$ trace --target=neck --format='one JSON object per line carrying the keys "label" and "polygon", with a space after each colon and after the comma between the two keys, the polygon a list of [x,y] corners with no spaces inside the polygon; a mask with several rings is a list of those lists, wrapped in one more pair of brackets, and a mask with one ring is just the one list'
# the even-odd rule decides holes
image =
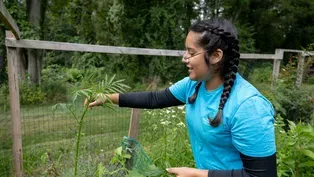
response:
{"label": "neck", "polygon": [[210,79],[206,81],[206,89],[209,90],[213,90],[217,88],[222,84],[223,84],[223,80],[218,74],[214,76]]}

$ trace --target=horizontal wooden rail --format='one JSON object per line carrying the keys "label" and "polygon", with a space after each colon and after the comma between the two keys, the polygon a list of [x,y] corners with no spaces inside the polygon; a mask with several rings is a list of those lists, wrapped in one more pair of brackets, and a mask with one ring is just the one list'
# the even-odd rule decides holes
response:
{"label": "horizontal wooden rail", "polygon": [[5,25],[6,26],[12,31],[16,39],[20,39],[20,32],[18,27],[14,20],[10,14],[5,7],[2,1],[3,0],[0,0],[0,21],[2,21]]}
{"label": "horizontal wooden rail", "polygon": [[[182,56],[184,52],[183,50],[175,50],[155,49],[141,48],[125,47],[109,46],[99,45],[81,44],[61,42],[40,41],[36,40],[16,40],[12,38],[6,38],[6,46],[9,47],[24,48],[39,49],[54,50],[69,51],[90,52],[105,53],[118,54],[141,55],[169,56]],[[279,56],[274,54],[255,54],[243,53],[241,55],[241,59],[270,59],[268,60],[283,59]]]}
{"label": "horizontal wooden rail", "polygon": [[304,56],[314,56],[314,51],[307,51],[301,50],[287,49],[279,49],[282,50],[284,52],[299,53],[303,54],[301,55]]}
{"label": "horizontal wooden rail", "polygon": [[175,50],[166,50],[156,49],[136,48],[128,47],[106,46],[101,45],[79,44],[74,43],[56,42],[45,41],[29,40],[18,40],[7,38],[6,41],[6,46],[9,47],[25,48],[38,49],[54,50],[69,51],[89,52],[106,53],[119,54],[142,55],[146,55],[169,56],[182,56],[184,52],[185,51]]}

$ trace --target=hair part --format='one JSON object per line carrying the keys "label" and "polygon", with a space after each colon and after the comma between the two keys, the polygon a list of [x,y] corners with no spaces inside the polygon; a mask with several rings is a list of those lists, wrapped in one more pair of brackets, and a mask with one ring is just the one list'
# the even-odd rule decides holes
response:
{"label": "hair part", "polygon": [[[210,126],[216,127],[220,125],[222,118],[223,109],[231,93],[232,88],[238,71],[239,60],[240,56],[239,51],[239,43],[237,37],[237,31],[233,24],[229,21],[225,19],[219,18],[215,18],[197,22],[192,25],[189,31],[200,33],[200,36],[198,40],[198,44],[207,51],[207,55],[205,55],[205,59],[206,65],[210,66],[209,58],[207,56],[211,56],[212,53],[218,49],[220,49],[223,51],[223,55],[222,59],[218,63],[214,65],[214,72],[218,73],[223,78],[224,82],[224,88],[220,100],[218,111],[214,119],[209,118]],[[196,85],[194,94],[188,99],[190,104],[194,103],[197,97],[199,89],[201,82]]]}

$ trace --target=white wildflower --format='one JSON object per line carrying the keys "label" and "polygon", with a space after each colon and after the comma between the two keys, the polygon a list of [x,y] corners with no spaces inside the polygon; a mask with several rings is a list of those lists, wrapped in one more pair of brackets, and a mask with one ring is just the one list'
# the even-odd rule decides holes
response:
{"label": "white wildflower", "polygon": [[178,106],[178,109],[182,110],[186,109],[185,108],[184,104],[183,106]]}
{"label": "white wildflower", "polygon": [[182,122],[181,122],[176,125],[179,127],[185,127],[185,124]]}
{"label": "white wildflower", "polygon": [[170,123],[170,121],[169,121],[165,120],[167,121],[163,121],[162,120],[161,125],[169,125]]}

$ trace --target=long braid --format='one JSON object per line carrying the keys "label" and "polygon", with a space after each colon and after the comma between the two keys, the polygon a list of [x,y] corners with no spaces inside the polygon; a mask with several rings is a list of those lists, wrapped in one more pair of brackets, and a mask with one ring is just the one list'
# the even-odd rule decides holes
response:
{"label": "long braid", "polygon": [[195,90],[194,94],[190,97],[189,96],[188,101],[190,104],[194,103],[197,97],[198,93],[200,87],[202,82],[198,82],[195,88]]}
{"label": "long braid", "polygon": [[[201,37],[198,43],[202,46],[207,50],[209,55],[217,49],[223,50],[224,56],[221,62],[217,66],[216,70],[224,80],[224,88],[220,100],[218,111],[214,119],[209,118],[210,124],[211,126],[216,127],[221,123],[223,109],[230,95],[238,70],[239,60],[240,56],[239,51],[238,41],[236,37],[237,36],[235,28],[233,29],[233,25],[228,25],[227,23],[232,24],[227,21],[222,19],[212,19],[199,22],[193,25],[190,30],[201,33]],[[195,89],[195,93],[188,99],[190,104],[190,98],[194,98],[192,103],[196,100],[198,90],[201,83],[199,83]],[[209,59],[205,57],[205,61],[209,66]],[[225,24],[227,27],[223,29],[220,26]],[[233,34],[229,33],[233,30]]]}
{"label": "long braid", "polygon": [[[225,63],[221,71],[223,72],[222,74],[224,78],[224,87],[223,92],[221,96],[217,115],[215,117],[213,120],[209,119],[210,121],[210,125],[216,127],[221,123],[222,115],[222,111],[229,97],[236,78],[236,74],[238,71],[239,59],[240,55],[238,51],[239,51],[238,40],[234,37],[228,32],[224,32],[223,30],[217,29],[218,33],[221,37],[226,39],[227,41],[228,47],[227,51],[229,54],[229,58],[225,58]],[[212,32],[215,33],[215,31]]]}

